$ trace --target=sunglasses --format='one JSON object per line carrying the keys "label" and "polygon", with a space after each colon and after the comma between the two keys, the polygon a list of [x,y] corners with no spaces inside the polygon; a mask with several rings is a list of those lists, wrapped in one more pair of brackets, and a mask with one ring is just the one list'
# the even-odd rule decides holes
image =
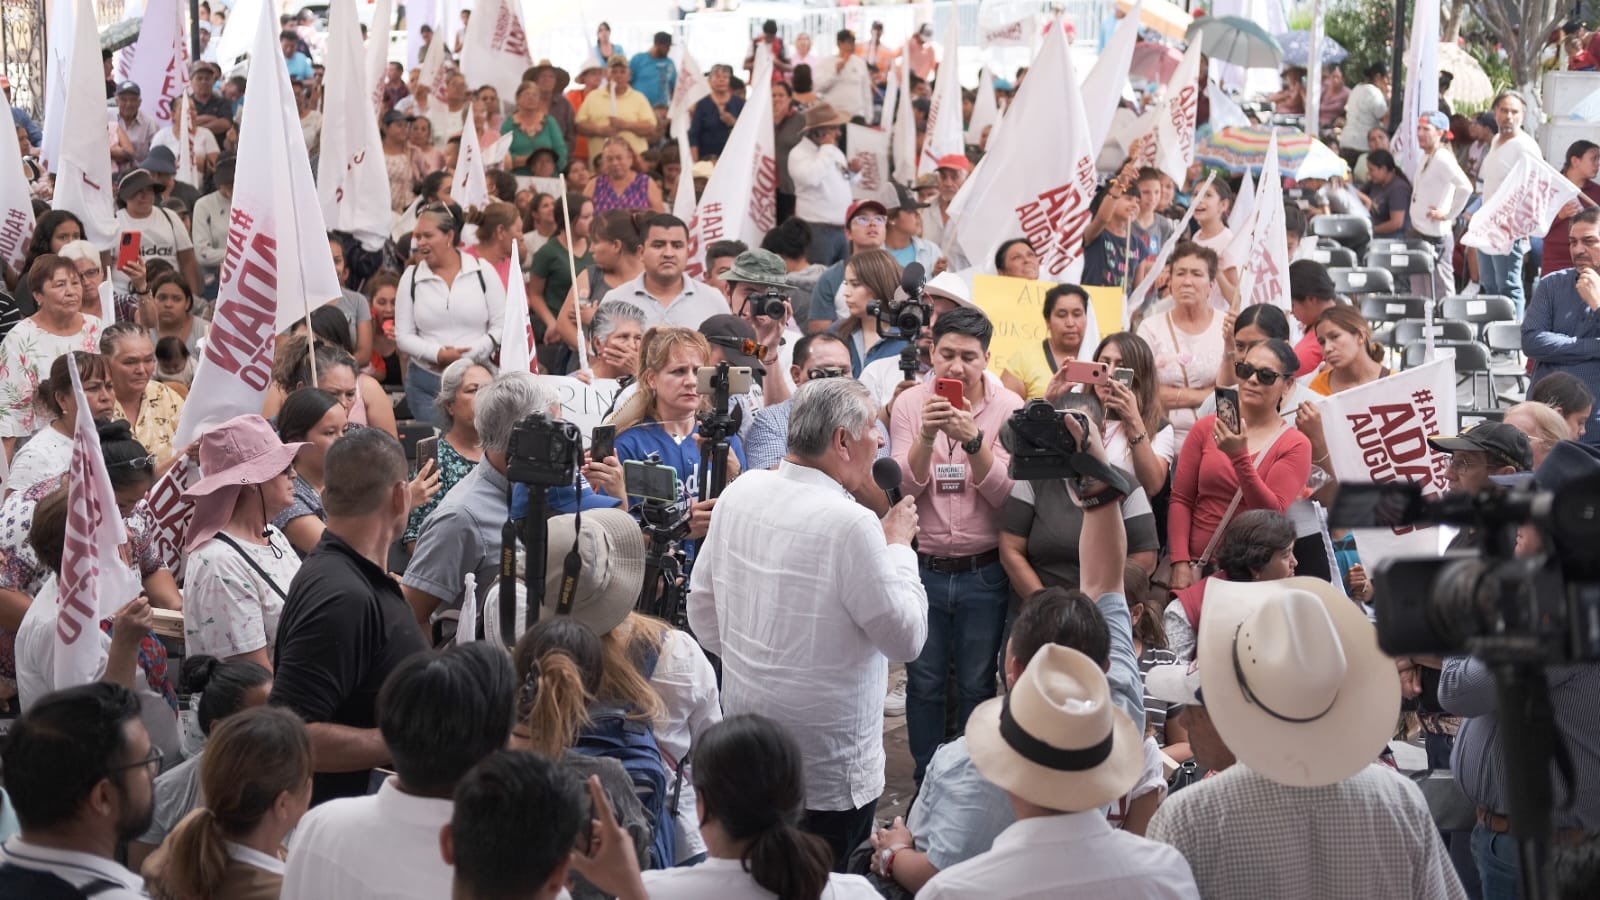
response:
{"label": "sunglasses", "polygon": [[849,374],[849,370],[841,367],[818,367],[808,369],[807,374],[808,380],[843,377]]}
{"label": "sunglasses", "polygon": [[137,469],[155,469],[158,460],[154,454],[141,457],[135,457],[130,459],[105,463],[108,468],[117,468],[121,467]]}
{"label": "sunglasses", "polygon": [[766,345],[756,341],[728,336],[713,336],[707,338],[707,342],[730,349],[756,359],[766,359],[768,349]]}
{"label": "sunglasses", "polygon": [[1281,379],[1290,380],[1293,376],[1267,368],[1258,368],[1242,361],[1235,363],[1234,370],[1236,376],[1241,382],[1253,378],[1260,384],[1264,386],[1271,386],[1275,384]]}

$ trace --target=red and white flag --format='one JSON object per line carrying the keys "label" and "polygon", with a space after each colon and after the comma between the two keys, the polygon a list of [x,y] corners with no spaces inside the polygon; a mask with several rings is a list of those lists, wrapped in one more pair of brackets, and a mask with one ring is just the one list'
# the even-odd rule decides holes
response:
{"label": "red and white flag", "polygon": [[102,250],[111,249],[117,230],[114,204],[110,145],[98,33],[92,0],[77,0],[72,9],[74,19],[70,33],[72,44],[65,94],[64,109],[60,110],[63,123],[59,155],[54,168],[56,179],[53,207],[75,213],[82,223],[85,238]]}
{"label": "red and white flag", "polygon": [[175,446],[188,446],[206,428],[242,414],[260,412],[269,385],[276,337],[313,309],[341,296],[299,118],[270,8],[262,5],[241,121],[237,171],[216,310],[190,394],[181,415]]}
{"label": "red and white flag", "polygon": [[192,120],[192,101],[185,97],[175,99],[175,104],[180,110],[176,131],[178,150],[176,161],[176,179],[182,183],[197,186],[202,183],[195,157],[196,153],[194,131]]}
{"label": "red and white flag", "polygon": [[128,538],[103,459],[98,434],[84,394],[76,364],[68,364],[77,410],[71,457],[67,474],[68,510],[59,581],[59,606],[53,662],[54,683],[58,690],[95,681],[105,668],[106,653],[101,640],[100,621],[138,597],[143,587],[120,553]]}
{"label": "red and white flag", "polygon": [[155,522],[154,545],[164,568],[173,573],[181,585],[184,568],[186,537],[194,506],[193,501],[184,497],[183,492],[201,477],[199,466],[184,453],[177,456],[164,474],[148,491],[145,498]]}
{"label": "red and white flag", "polygon": [[515,5],[507,0],[488,0],[477,5],[465,31],[459,63],[462,72],[474,89],[483,85],[493,85],[501,97],[513,97],[524,73],[532,64],[525,32]]}
{"label": "red and white flag", "polygon": [[1250,226],[1254,215],[1257,199],[1257,187],[1251,171],[1247,168],[1226,220],[1227,228],[1233,234],[1229,244],[1219,252],[1220,268],[1238,267],[1243,264],[1254,241]]}
{"label": "red and white flag", "polygon": [[380,250],[388,236],[393,217],[389,202],[389,183],[380,134],[364,79],[369,62],[362,52],[360,24],[354,0],[333,0],[329,13],[330,20],[325,60],[324,116],[318,165],[317,194],[324,221],[330,228],[356,236],[365,249]]}
{"label": "red and white flag", "polygon": [[1157,167],[1180,185],[1186,183],[1188,167],[1194,162],[1196,145],[1196,126],[1200,88],[1199,83],[1199,71],[1201,55],[1201,39],[1197,32],[1168,83],[1157,125]]}
{"label": "red and white flag", "polygon": [[393,21],[392,0],[376,0],[365,48],[365,65],[372,105],[376,114],[382,110],[382,95],[391,43],[390,38]]}
{"label": "red and white flag", "polygon": [[509,262],[511,275],[506,292],[498,365],[502,372],[516,371],[533,372],[532,344],[534,336],[530,321],[526,289],[520,265],[518,242],[513,241]]}
{"label": "red and white flag", "polygon": [[764,46],[758,52],[754,75],[750,83],[749,96],[699,200],[696,214],[689,228],[690,235],[686,271],[694,278],[704,272],[704,249],[717,240],[742,240],[749,246],[759,246],[764,235],[776,225],[776,190],[778,181],[771,95],[772,58]]}
{"label": "red and white flag", "polygon": [[940,62],[926,128],[926,135],[918,165],[918,175],[936,172],[940,158],[951,155],[964,156],[965,152],[962,112],[962,97],[958,56],[959,32],[959,17],[951,14],[944,49],[944,57]]}
{"label": "red and white flag", "polygon": [[884,204],[886,209],[894,209],[899,205],[898,196],[890,176],[890,134],[886,131],[850,123],[846,125],[846,145],[849,149],[851,162],[861,162],[860,179],[852,184],[852,197],[857,200],[875,200]]}
{"label": "red and white flag", "polygon": [[1279,307],[1290,322],[1295,322],[1291,310],[1284,200],[1279,165],[1278,143],[1275,130],[1270,137],[1268,153],[1256,194],[1253,213],[1248,230],[1253,239],[1243,261],[1239,286],[1239,303],[1241,307],[1265,303]]}
{"label": "red and white flag", "polygon": [[[678,123],[682,121],[682,128],[686,131],[695,106],[699,100],[711,94],[708,81],[700,66],[686,46],[682,52],[682,58],[678,65],[677,80],[669,107],[669,121],[673,122],[675,132],[679,128]],[[692,160],[692,156],[684,156],[685,167],[689,166]]]}
{"label": "red and white flag", "polygon": [[1439,109],[1440,0],[1416,0],[1409,43],[1405,49],[1403,121],[1391,140],[1391,150],[1402,172],[1414,181],[1424,157],[1417,142],[1417,127],[1422,113]]}
{"label": "red and white flag", "polygon": [[461,136],[457,162],[452,182],[451,197],[465,212],[471,209],[483,210],[490,202],[483,155],[473,117],[469,110]]}
{"label": "red and white flag", "polygon": [[1086,111],[1089,127],[1090,143],[1097,155],[1104,146],[1111,129],[1112,121],[1128,81],[1134,47],[1137,41],[1142,4],[1136,2],[1134,8],[1118,24],[1106,46],[1084,80],[1081,94],[1096,101]]}
{"label": "red and white flag", "polygon": [[697,207],[697,201],[692,170],[693,166],[688,161],[692,160],[688,135],[687,121],[674,122],[673,130],[676,134],[680,157],[685,162],[680,167],[680,174],[674,195],[672,214],[686,223],[693,221]]}
{"label": "red and white flag", "polygon": [[1579,195],[1579,190],[1564,176],[1542,160],[1525,154],[1502,182],[1499,188],[1473,216],[1460,243],[1494,255],[1510,255],[1516,240],[1547,233],[1560,209]]}
{"label": "red and white flag", "polygon": [[35,220],[29,183],[25,177],[19,145],[16,140],[0,141],[0,260],[20,274],[26,275],[20,271],[35,227]]}
{"label": "red and white flag", "polygon": [[435,39],[429,43],[426,53],[420,65],[418,85],[430,88],[429,104],[443,103],[444,91],[452,68],[447,65],[446,54],[443,40]]}
{"label": "red and white flag", "polygon": [[179,0],[148,0],[129,67],[128,78],[140,86],[141,111],[157,123],[158,130],[172,124],[172,101],[187,93],[189,81],[189,61],[188,42],[184,25],[186,5],[180,5]]}
{"label": "red and white flag", "polygon": [[1041,278],[1052,281],[1076,281],[1082,269],[1083,233],[1091,217],[1089,209],[1096,185],[1095,149],[1090,146],[1086,112],[1062,28],[1053,29],[1044,37],[1042,49],[1006,115],[1007,126],[992,140],[983,165],[968,179],[961,192],[969,199],[960,206],[956,240],[965,259],[982,263],[992,260],[999,243],[1012,238],[1027,238],[1041,256]]}
{"label": "red and white flag", "polygon": [[980,73],[979,86],[976,93],[972,114],[966,128],[965,139],[967,144],[978,145],[982,143],[984,131],[999,123],[1000,113],[991,70],[986,65]]}

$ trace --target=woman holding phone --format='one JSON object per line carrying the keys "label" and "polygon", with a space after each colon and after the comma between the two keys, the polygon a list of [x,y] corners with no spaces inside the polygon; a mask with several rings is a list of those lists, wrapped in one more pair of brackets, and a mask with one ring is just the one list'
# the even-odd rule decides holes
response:
{"label": "woman holding phone", "polygon": [[1197,409],[1210,397],[1224,352],[1223,341],[1224,316],[1211,305],[1210,298],[1218,276],[1219,261],[1216,252],[1192,241],[1182,241],[1175,247],[1168,266],[1170,294],[1176,305],[1162,316],[1145,318],[1137,332],[1153,350],[1160,385],[1159,396],[1175,430],[1175,440],[1181,448],[1198,416]]}
{"label": "woman holding phone", "polygon": [[1171,586],[1175,591],[1189,586],[1205,574],[1201,569],[1210,562],[1221,534],[1234,514],[1251,509],[1269,509],[1284,513],[1304,488],[1313,461],[1309,438],[1285,422],[1279,408],[1292,391],[1299,360],[1286,341],[1270,340],[1252,349],[1236,366],[1240,428],[1233,429],[1217,415],[1202,417],[1186,438],[1174,476],[1168,526],[1170,552],[1173,562]]}
{"label": "woman holding phone", "polygon": [[1129,332],[1116,332],[1104,338],[1095,350],[1095,360],[1107,366],[1113,374],[1094,389],[1106,411],[1106,425],[1102,433],[1108,458],[1111,463],[1135,474],[1147,495],[1154,499],[1165,490],[1172,464],[1178,450],[1173,426],[1166,419],[1159,395],[1153,350],[1143,339]]}
{"label": "woman holding phone", "polygon": [[1006,362],[1002,380],[1006,387],[1026,399],[1044,398],[1053,401],[1075,387],[1067,363],[1078,359],[1090,316],[1089,296],[1081,286],[1070,284],[1059,284],[1049,290],[1044,296],[1043,311],[1047,333],[1046,338],[1037,345],[1029,345],[1014,355]]}

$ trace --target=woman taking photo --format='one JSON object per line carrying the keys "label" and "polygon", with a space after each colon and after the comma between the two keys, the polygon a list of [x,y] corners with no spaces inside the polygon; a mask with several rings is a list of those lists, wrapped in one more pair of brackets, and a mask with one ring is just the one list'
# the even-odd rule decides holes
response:
{"label": "woman taking photo", "polygon": [[[413,508],[402,538],[408,547],[414,544],[426,519],[453,487],[482,460],[482,452],[475,424],[475,402],[478,391],[491,382],[497,373],[494,368],[481,365],[469,359],[461,359],[447,367],[441,377],[441,389],[434,402],[443,432],[438,441],[435,462],[439,475],[438,492],[425,502]],[[419,467],[427,464],[428,460],[419,460]]]}
{"label": "woman taking photo", "polygon": [[900,284],[901,268],[888,251],[877,249],[854,254],[845,264],[843,288],[848,317],[842,319],[830,329],[846,342],[850,352],[854,377],[859,378],[863,369],[876,360],[896,357],[907,344],[903,338],[882,338],[879,333],[877,316],[869,312],[870,305],[892,301]]}
{"label": "woman taking photo", "polygon": [[1195,422],[1199,406],[1212,395],[1216,375],[1224,354],[1222,330],[1225,316],[1211,306],[1210,300],[1217,276],[1218,259],[1215,252],[1191,241],[1183,241],[1176,246],[1169,263],[1168,287],[1175,306],[1164,314],[1142,321],[1137,331],[1154,353],[1162,403],[1174,428],[1174,440],[1181,448]]}
{"label": "woman taking photo", "polygon": [[194,297],[184,280],[175,273],[164,273],[151,280],[150,292],[154,302],[154,322],[150,330],[150,339],[152,346],[164,337],[176,337],[185,344],[191,356],[198,358],[201,354],[201,342],[208,332],[210,321],[193,314]]}
{"label": "woman taking photo", "polygon": [[300,562],[286,535],[270,523],[295,501],[292,463],[304,443],[284,444],[260,415],[240,415],[205,433],[200,440],[199,463],[206,475],[183,492],[195,505],[186,540],[184,628],[186,652],[229,660],[244,659],[271,669],[279,616]]}
{"label": "woman taking photo", "polygon": [[[591,251],[590,233],[595,219],[593,202],[580,194],[571,193],[555,201],[553,220],[554,230],[547,241],[532,254],[529,270],[528,291],[535,332],[542,348],[546,341],[545,335],[555,326],[556,315],[573,284],[573,270],[583,274],[596,263]],[[571,223],[570,236],[567,229],[569,214]],[[569,265],[569,248],[572,259]]]}
{"label": "woman taking photo", "polygon": [[638,277],[643,270],[640,254],[643,243],[643,233],[640,224],[645,214],[621,210],[595,216],[590,231],[590,249],[593,262],[587,269],[580,270],[572,289],[567,293],[553,327],[557,339],[575,351],[577,346],[577,328],[575,316],[582,314],[585,332],[590,326],[596,307],[609,291]]}
{"label": "woman taking photo", "polygon": [[155,896],[172,900],[275,900],[281,892],[286,851],[282,843],[310,806],[312,786],[311,740],[305,725],[293,712],[265,705],[241,712],[220,723],[210,738],[200,766],[200,785],[205,804],[187,817],[144,866]]}
{"label": "woman taking photo", "polygon": [[[175,213],[163,207],[158,208],[158,195],[166,190],[145,169],[133,169],[118,183],[116,197],[119,207],[116,215],[117,231],[116,246],[120,247],[124,234],[138,232],[141,263],[148,265],[152,259],[164,260],[180,273],[192,293],[199,293],[202,286],[198,264],[189,230]],[[130,277],[136,273],[119,269],[113,273],[114,290],[126,294],[130,289]]]}
{"label": "woman taking photo", "polygon": [[584,194],[593,200],[597,214],[617,210],[647,210],[664,213],[665,207],[659,185],[640,169],[636,152],[623,138],[614,136],[605,140],[599,163],[599,170],[584,189]]}
{"label": "woman taking photo", "polygon": [[505,303],[505,291],[495,273],[475,258],[460,252],[460,210],[446,206],[429,206],[419,214],[412,245],[419,262],[404,270],[396,294],[396,337],[399,349],[410,358],[405,380],[408,406],[416,420],[435,425],[433,401],[439,390],[439,377],[444,367],[466,356],[486,365],[495,362]]}
{"label": "woman taking photo", "polygon": [[597,379],[617,380],[637,377],[644,327],[645,315],[639,308],[625,301],[615,300],[599,304],[586,337],[590,339],[589,369],[575,373],[575,377],[590,383]]}
{"label": "woman taking photo", "polygon": [[39,311],[15,325],[0,344],[0,435],[8,458],[13,455],[17,438],[29,436],[44,426],[47,422],[34,408],[33,400],[48,368],[58,356],[75,350],[91,354],[97,353],[102,322],[81,312],[82,284],[72,263],[53,253],[37,258],[28,274],[28,285]]}
{"label": "woman taking photo", "polygon": [[[499,278],[502,289],[508,289],[512,275],[511,259],[512,249],[522,240],[522,218],[512,203],[493,202],[489,204],[478,214],[476,236],[477,243],[466,252],[492,269]],[[522,278],[520,267],[515,275]]]}
{"label": "woman taking photo", "polygon": [[1058,284],[1045,293],[1043,311],[1046,327],[1046,338],[1038,345],[1028,345],[1007,361],[1002,380],[1006,387],[1026,399],[1046,398],[1053,402],[1063,394],[1074,389],[1076,383],[1066,379],[1065,363],[1078,359],[1088,320],[1089,298],[1086,291],[1077,285]]}
{"label": "woman taking photo", "polygon": [[[1177,454],[1174,428],[1166,419],[1159,395],[1154,356],[1149,346],[1142,338],[1127,332],[1116,332],[1103,339],[1095,351],[1095,361],[1105,364],[1114,375],[1094,390],[1106,410],[1106,421],[1102,434],[1108,460],[1114,465],[1134,473],[1149,498],[1156,498],[1166,489],[1171,465]],[[1114,376],[1118,368],[1132,370],[1131,385]]]}
{"label": "woman taking photo", "polygon": [[51,365],[49,377],[40,383],[34,402],[50,419],[50,424],[39,431],[16,453],[5,481],[5,494],[21,492],[43,481],[61,476],[69,468],[78,410],[68,365],[76,365],[91,417],[97,422],[109,420],[115,399],[105,356],[75,351],[57,357]]}
{"label": "woman taking photo", "polygon": [[516,105],[512,114],[499,126],[500,133],[513,135],[506,160],[514,176],[532,176],[530,161],[536,149],[546,148],[555,153],[558,171],[565,168],[568,154],[568,147],[558,122],[549,110],[549,99],[535,81],[523,81],[517,89],[515,96]]}
{"label": "woman taking photo", "polygon": [[1252,349],[1237,366],[1241,431],[1235,431],[1213,414],[1200,419],[1184,443],[1173,481],[1168,528],[1173,570],[1170,587],[1178,591],[1200,579],[1231,517],[1244,510],[1267,509],[1284,513],[1305,487],[1313,458],[1309,438],[1283,421],[1280,406],[1294,388],[1293,374],[1300,365],[1288,342],[1273,339]]}
{"label": "woman taking photo", "polygon": [[1238,268],[1230,261],[1221,259],[1233,241],[1234,234],[1226,225],[1226,218],[1233,206],[1234,196],[1228,184],[1220,179],[1214,181],[1197,199],[1194,209],[1195,231],[1189,240],[1213,251],[1220,260],[1212,275],[1213,285],[1208,297],[1216,308],[1226,308],[1236,300],[1239,277]]}
{"label": "woman taking photo", "polygon": [[272,518],[272,525],[286,537],[302,558],[318,544],[324,531],[325,515],[320,494],[325,486],[323,467],[327,451],[349,429],[345,409],[333,394],[317,388],[302,388],[289,395],[277,417],[278,436],[283,445],[297,448],[293,461],[292,501]]}

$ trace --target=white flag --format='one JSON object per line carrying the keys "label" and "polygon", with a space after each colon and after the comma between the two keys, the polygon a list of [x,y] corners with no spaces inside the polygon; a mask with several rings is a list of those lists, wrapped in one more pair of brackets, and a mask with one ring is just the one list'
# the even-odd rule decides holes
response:
{"label": "white flag", "polygon": [[1082,268],[1083,232],[1091,217],[1089,207],[1095,191],[1096,174],[1093,149],[1089,145],[1086,114],[1062,28],[1054,28],[1043,38],[1044,44],[1005,118],[1013,124],[1005,127],[997,141],[993,136],[983,165],[965,183],[961,192],[979,201],[966,203],[961,209],[957,236],[963,257],[975,261],[990,261],[1000,242],[1017,237],[1027,238],[1041,257],[1042,279],[1075,282]]}
{"label": "white flag", "polygon": [[1085,303],[1085,320],[1083,334],[1076,357],[1079,361],[1092,362],[1096,361],[1094,355],[1103,337],[1098,321],[1094,302]]}
{"label": "white flag", "polygon": [[324,114],[316,187],[324,222],[332,228],[355,236],[366,250],[375,251],[382,247],[392,222],[386,164],[376,117],[363,77],[368,61],[363,55],[355,0],[334,0],[330,8],[324,95]]}
{"label": "white flag", "polygon": [[437,39],[429,43],[426,55],[420,65],[418,84],[430,88],[430,107],[434,104],[443,103],[443,93],[452,69],[446,64],[446,53],[443,40]]}
{"label": "white flag", "polygon": [[1496,255],[1510,254],[1516,240],[1547,233],[1559,210],[1578,196],[1578,188],[1568,179],[1541,159],[1524,154],[1497,190],[1473,216],[1460,243]]}
{"label": "white flag", "polygon": [[463,600],[458,621],[455,642],[459,645],[476,641],[477,620],[479,611],[476,594],[476,577],[474,572],[466,572],[463,576]]}
{"label": "white flag", "polygon": [[677,136],[680,158],[685,163],[681,165],[677,187],[675,192],[672,212],[674,216],[687,223],[694,221],[697,205],[692,168],[688,161],[692,159],[688,137],[688,122],[686,118],[675,120],[673,129]]}
{"label": "white flag", "polygon": [[1158,122],[1157,167],[1180,185],[1186,182],[1188,167],[1194,162],[1196,138],[1195,134],[1199,94],[1199,69],[1201,53],[1201,39],[1197,32],[1168,83]]}
{"label": "white flag", "polygon": [[451,197],[464,211],[474,208],[481,210],[490,203],[483,156],[472,115],[469,110],[461,136],[457,162],[452,182]]}
{"label": "white flag", "polygon": [[983,144],[983,131],[997,124],[1000,118],[1000,112],[994,88],[992,71],[986,66],[981,70],[979,85],[975,98],[972,115],[968,123],[965,138],[967,144],[974,145]]}
{"label": "white flag", "polygon": [[763,236],[776,225],[776,189],[778,180],[771,96],[772,58],[764,46],[759,52],[746,104],[734,127],[700,198],[694,220],[690,224],[686,271],[694,278],[704,271],[704,250],[713,242],[726,239],[742,240],[749,246],[759,246]]}
{"label": "white flag", "polygon": [[[1168,240],[1163,244],[1145,278],[1139,282],[1128,298],[1124,306],[1123,330],[1133,330],[1135,318],[1142,317],[1142,311],[1146,304],[1159,274],[1165,269],[1178,240]],[[1191,203],[1176,227],[1174,234],[1179,235],[1185,234],[1193,217],[1195,204]],[[1194,196],[1199,196],[1207,190],[1216,177],[1216,171],[1211,171]]]}
{"label": "white flag", "polygon": [[532,349],[533,333],[530,322],[526,288],[520,265],[518,242],[513,241],[509,262],[511,275],[506,292],[498,365],[502,372],[515,371],[531,372],[533,359]]}
{"label": "white flag", "polygon": [[1111,127],[1112,120],[1128,82],[1132,56],[1137,37],[1142,3],[1136,3],[1132,11],[1119,22],[1111,38],[1083,82],[1082,96],[1093,99],[1086,112],[1091,146],[1097,156],[1104,146]]}
{"label": "white flag", "polygon": [[314,309],[341,295],[298,115],[271,10],[263,4],[242,116],[234,194],[216,309],[189,398],[182,412],[174,446],[187,446],[207,427],[241,414],[259,412],[269,385],[276,337]]}
{"label": "white flag", "polygon": [[1422,114],[1438,110],[1439,53],[1440,39],[1440,0],[1415,0],[1409,45],[1405,48],[1405,94],[1403,102],[1403,121],[1392,138],[1391,150],[1399,167],[1414,183],[1418,167],[1422,164],[1423,155],[1417,143],[1417,126]]}
{"label": "white flag", "polygon": [[508,0],[488,0],[477,5],[465,32],[459,64],[470,85],[476,88],[486,84],[494,86],[501,97],[513,97],[524,73],[532,64],[525,33],[515,6]]}
{"label": "white flag", "polygon": [[382,95],[388,60],[393,19],[392,0],[376,0],[373,17],[368,28],[368,36],[365,48],[366,70],[374,111],[382,111]]}
{"label": "white flag", "polygon": [[846,144],[849,148],[851,161],[859,161],[862,165],[859,180],[852,185],[852,197],[857,200],[871,199],[883,203],[887,209],[896,209],[899,204],[898,195],[890,178],[890,137],[886,131],[850,123],[846,125]]}
{"label": "white flag", "polygon": [[25,178],[19,146],[16,140],[0,140],[0,260],[22,275],[21,269],[35,226],[35,220],[29,183]]}
{"label": "white flag", "polygon": [[[258,44],[258,31],[264,28],[271,35],[277,55],[282,55],[281,46],[276,42],[280,31],[276,11],[279,4],[265,0],[237,0],[232,9],[222,33],[215,43],[217,50],[215,60],[225,74],[229,72],[241,57],[252,52]],[[268,13],[266,17],[261,16],[264,8]]]}
{"label": "white flag", "polygon": [[[421,37],[421,30],[425,25],[431,29],[440,29],[443,17],[438,0],[413,0],[405,4],[405,18],[407,25],[407,52],[406,65],[407,69],[414,68],[420,64],[426,66],[426,57],[430,55],[436,44],[441,47],[445,42],[439,39],[444,36],[436,31],[434,35],[435,41],[429,43],[425,53]],[[431,80],[424,78],[422,84],[432,84]]]}
{"label": "white flag", "polygon": [[98,34],[91,0],[78,0],[73,7],[75,18],[71,34],[73,43],[63,116],[64,122],[53,202],[54,208],[74,212],[83,224],[84,237],[101,250],[111,249],[117,230],[115,215],[109,135]]}
{"label": "white flag", "polygon": [[[669,107],[669,121],[673,122],[676,130],[680,118],[685,131],[697,102],[711,93],[708,81],[689,49],[685,47],[682,52],[682,58],[678,65],[677,81]],[[692,157],[685,155],[684,159],[686,167],[691,163]]]}
{"label": "white flag", "polygon": [[47,79],[42,130],[41,163],[50,173],[56,173],[62,138],[64,131],[67,87],[72,52],[76,3],[72,0],[55,0],[47,25],[48,31],[46,52],[49,56],[46,68]]}
{"label": "white flag", "polygon": [[936,172],[939,159],[950,155],[965,156],[962,116],[962,98],[958,57],[959,29],[959,17],[951,14],[944,49],[944,58],[940,61],[931,105],[927,120],[925,138],[918,166],[918,175]]}
{"label": "white flag", "polygon": [[176,102],[180,110],[179,119],[175,133],[178,145],[178,152],[176,162],[176,179],[183,183],[196,186],[202,184],[195,158],[194,136],[192,122],[192,102],[186,97],[179,97]]}
{"label": "white flag", "polygon": [[1215,133],[1229,127],[1249,127],[1252,123],[1232,97],[1213,80],[1208,80],[1206,92],[1210,106],[1209,123]]}
{"label": "white flag", "polygon": [[1218,254],[1222,269],[1243,265],[1254,242],[1251,226],[1256,206],[1257,190],[1252,173],[1248,169],[1244,174],[1240,189],[1235,197],[1226,222],[1227,227],[1232,234],[1231,242]]}
{"label": "white flag", "polygon": [[[503,167],[508,157],[510,146],[515,136],[513,133],[508,132],[501,135],[494,143],[483,149],[483,160],[486,168]],[[686,169],[691,167],[685,165]]]}
{"label": "white flag", "polygon": [[891,132],[892,168],[895,180],[908,185],[914,184],[917,179],[917,149],[915,116],[911,91],[909,66],[904,59],[899,62],[900,78],[896,100],[893,126]]}
{"label": "white flag", "polygon": [[127,77],[140,86],[141,111],[156,123],[158,131],[172,123],[172,100],[187,93],[189,80],[189,56],[184,24],[185,7],[177,0],[148,0]]}
{"label": "white flag", "polygon": [[1254,240],[1244,258],[1240,276],[1238,305],[1242,307],[1266,303],[1280,308],[1290,322],[1296,322],[1291,313],[1291,300],[1288,273],[1289,262],[1285,226],[1285,211],[1276,134],[1275,129],[1269,140],[1268,154],[1254,202],[1254,211],[1247,230]]}
{"label": "white flag", "polygon": [[100,636],[100,621],[138,597],[142,587],[132,571],[122,560],[119,548],[129,540],[103,460],[98,436],[75,363],[68,365],[77,407],[77,417],[67,477],[69,510],[63,544],[59,588],[59,607],[53,663],[55,688],[62,689],[96,681],[105,667],[106,655]]}

